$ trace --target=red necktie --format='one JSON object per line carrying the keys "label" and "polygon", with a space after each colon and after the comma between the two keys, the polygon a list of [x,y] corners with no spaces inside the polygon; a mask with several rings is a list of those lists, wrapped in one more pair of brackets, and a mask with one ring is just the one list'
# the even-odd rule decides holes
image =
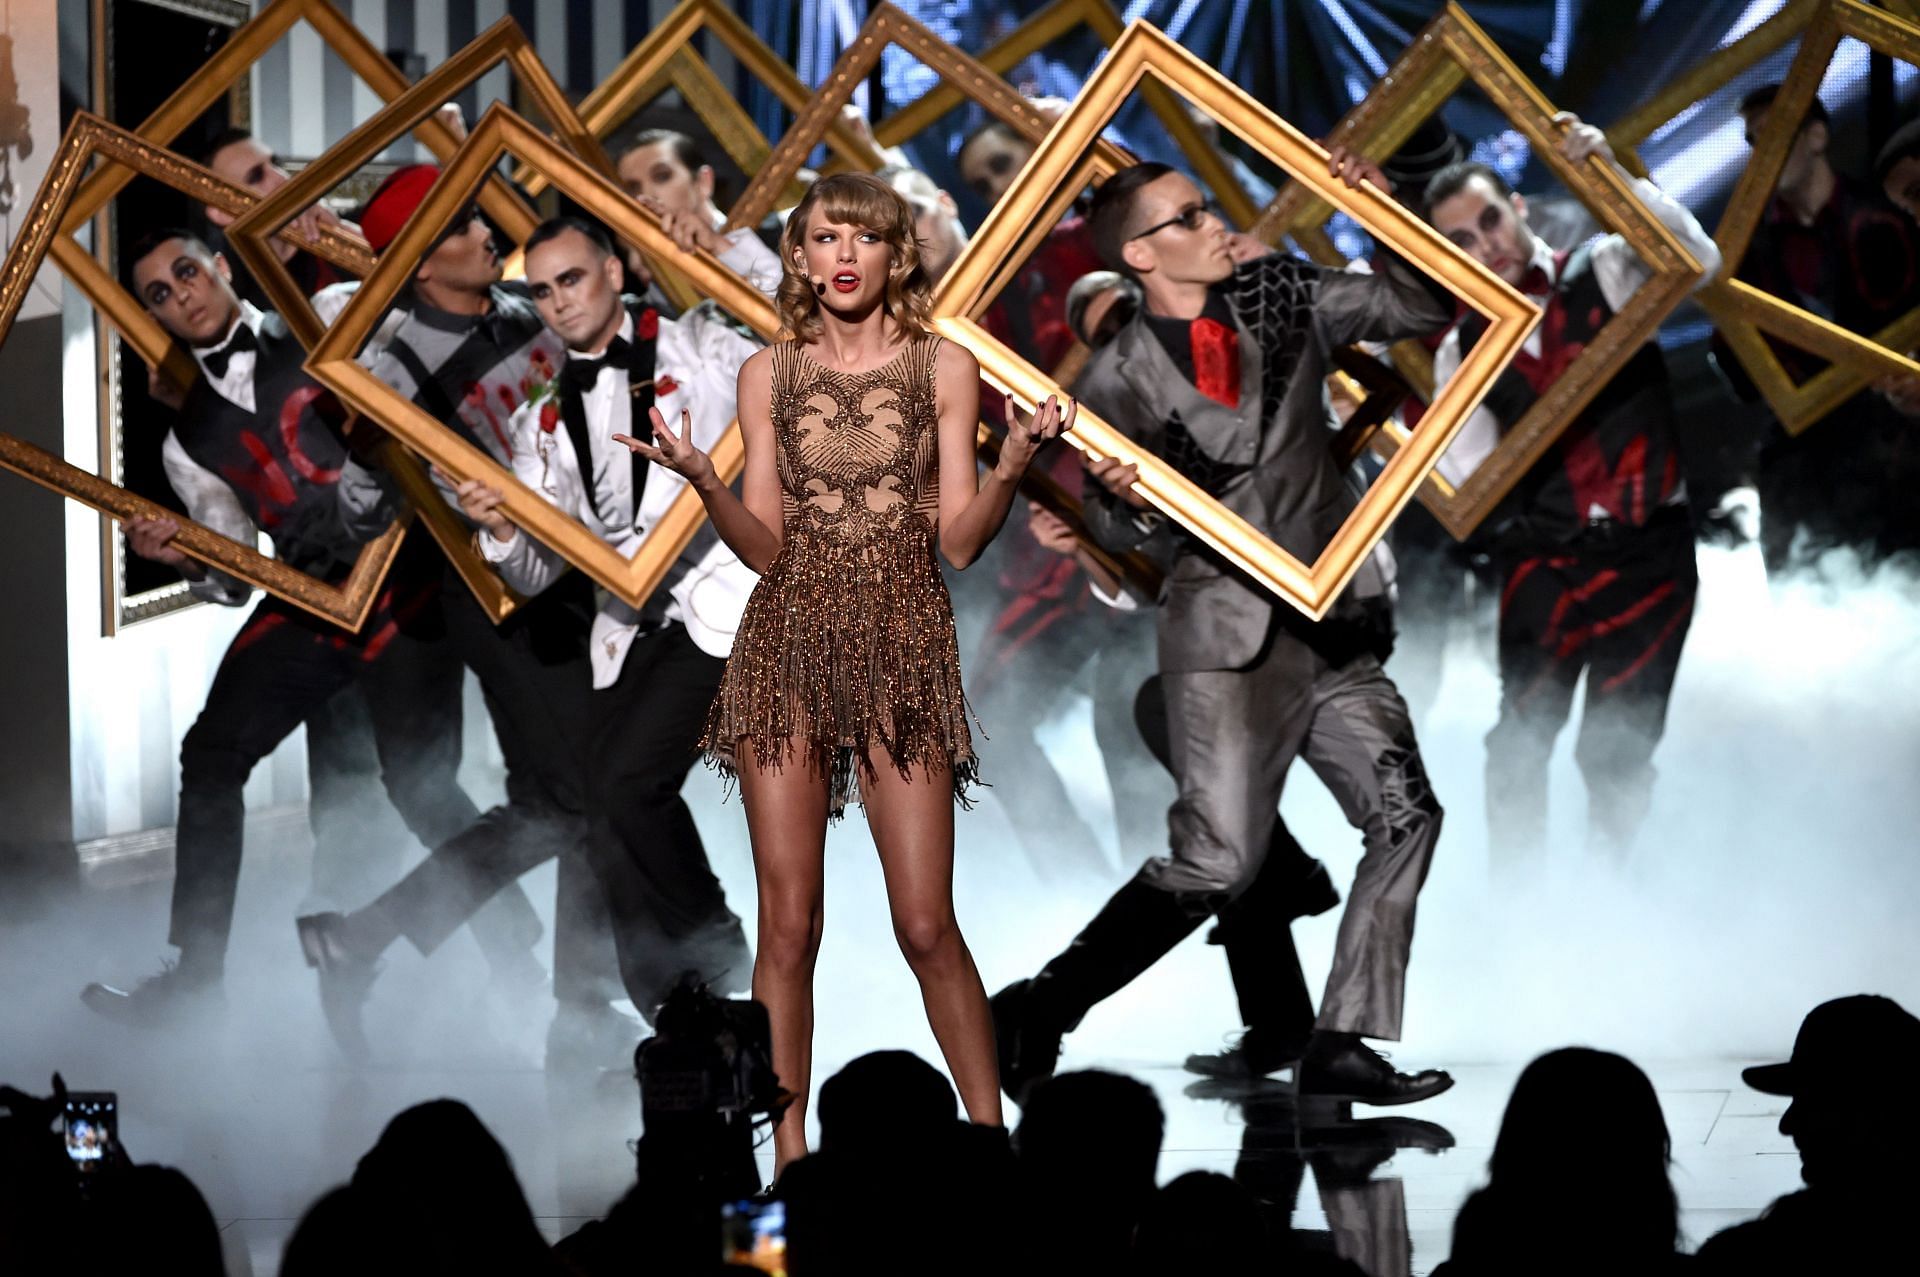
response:
{"label": "red necktie", "polygon": [[1194,362],[1196,388],[1203,394],[1231,408],[1237,408],[1240,400],[1240,357],[1237,329],[1203,316],[1192,321],[1190,327],[1190,344]]}
{"label": "red necktie", "polygon": [[1553,282],[1542,267],[1535,265],[1529,268],[1520,284],[1520,291],[1533,296],[1544,296],[1553,291]]}

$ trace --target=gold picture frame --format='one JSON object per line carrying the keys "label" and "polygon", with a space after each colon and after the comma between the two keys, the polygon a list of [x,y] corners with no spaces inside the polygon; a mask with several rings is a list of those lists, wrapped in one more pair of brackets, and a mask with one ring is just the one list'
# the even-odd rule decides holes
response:
{"label": "gold picture frame", "polygon": [[[1110,51],[1122,35],[1125,25],[1109,0],[1052,0],[978,55],[976,61],[989,74],[1001,80],[1022,61],[1063,36],[1085,27]],[[1218,150],[1212,146],[1170,93],[1151,83],[1145,90],[1147,103],[1191,166],[1199,181],[1212,193],[1231,222],[1244,227],[1255,218],[1259,209]],[[874,140],[883,147],[896,146],[919,133],[970,96],[951,78],[906,106],[873,123]]]}
{"label": "gold picture frame", "polygon": [[[767,339],[775,337],[780,324],[772,302],[706,252],[680,253],[653,216],[585,161],[556,144],[527,120],[498,103],[491,106],[353,299],[313,350],[307,366],[316,378],[456,481],[480,479],[501,488],[505,516],[632,607],[642,606],[707,517],[697,493],[686,488],[631,560],[519,480],[487,453],[467,441],[363,368],[355,358],[431,243],[496,165],[508,156],[529,165],[619,238],[659,255],[676,254],[682,271],[704,294]],[[737,422],[711,451],[714,465],[725,481],[732,482],[745,461]]]}
{"label": "gold picture frame", "polygon": [[[604,163],[604,155],[517,23],[504,17],[374,114],[227,228],[229,241],[308,351],[315,349],[325,331],[302,290],[272,250],[271,243],[300,214],[399,139],[431,118],[439,106],[504,62],[551,126],[586,159]],[[499,624],[523,602],[472,550],[470,529],[440,496],[423,467],[400,446],[382,449],[382,462],[488,616]],[[523,240],[540,219],[537,212],[509,192],[499,191],[488,209],[507,233]],[[360,274],[364,279],[374,267],[371,258]]]}
{"label": "gold picture frame", "polygon": [[[886,47],[899,46],[931,69],[965,101],[971,100],[1039,145],[1052,123],[1004,80],[886,0],[875,6],[827,77],[821,89],[772,152],[736,205],[729,225],[754,225],[770,210],[783,185],[790,187],[809,153],[821,141],[856,88],[876,68]],[[1157,595],[1161,573],[1141,555],[1112,556],[1088,536],[1078,494],[1067,490],[1032,468],[1022,479],[1021,492],[1062,518],[1096,560],[1147,598]],[[1091,170],[1102,178],[1135,161],[1124,150],[1103,139],[1096,144]],[[978,438],[982,463],[992,465],[999,451],[995,424],[983,420]],[[1050,372],[1054,380],[1067,385],[1089,352],[1077,343],[1064,363]]]}
{"label": "gold picture frame", "polygon": [[[1697,296],[1784,429],[1798,435],[1882,377],[1920,377],[1920,363],[1905,353],[1920,346],[1920,307],[1871,334],[1858,334],[1733,276],[1750,246],[1784,162],[1841,38],[1850,37],[1912,65],[1920,65],[1920,24],[1855,0],[1815,0],[1801,27],[1801,43],[1714,234],[1725,263],[1720,277]],[[1829,361],[1829,367],[1797,384],[1765,336],[1771,336]],[[1915,6],[1900,4],[1911,15]]]}
{"label": "gold picture frame", "polygon": [[1131,93],[1148,77],[1181,94],[1319,197],[1349,214],[1405,259],[1422,263],[1457,296],[1489,319],[1488,333],[1468,354],[1457,376],[1438,392],[1426,419],[1390,461],[1330,543],[1311,564],[1297,560],[1156,456],[1144,451],[1083,405],[1069,440],[1091,458],[1116,457],[1139,468],[1138,491],[1155,506],[1256,581],[1310,617],[1323,617],[1537,322],[1539,309],[1370,183],[1355,189],[1330,176],[1328,154],[1217,71],[1149,24],[1137,21],[1129,26],[943,280],[933,309],[935,329],[973,350],[987,379],[1027,409],[1062,387],[993,338],[976,319],[994,299],[989,286],[1006,260],[1022,260],[1052,225],[1089,169],[1090,152],[1101,131]]}
{"label": "gold picture frame", "polygon": [[[139,353],[180,384],[190,384],[199,371],[171,337],[108,272],[64,231],[93,158],[104,160],[93,179],[148,176],[215,207],[236,207],[254,197],[146,139],[85,112],[76,112],[0,273],[0,342],[7,335],[38,269],[49,257]],[[348,630],[357,630],[368,614],[405,533],[404,518],[366,545],[345,581],[332,585],[224,536],[22,440],[0,432],[0,466],[114,518],[175,517],[181,529],[173,544],[197,561],[250,584]],[[341,246],[332,238],[305,242],[302,246],[325,257]]]}
{"label": "gold picture frame", "polygon": [[[1455,3],[1449,3],[1413,40],[1371,92],[1331,130],[1326,140],[1374,160],[1385,160],[1462,85],[1471,81],[1527,139],[1535,154],[1608,231],[1622,236],[1652,272],[1588,345],[1585,350],[1506,432],[1486,459],[1458,485],[1435,481],[1422,488],[1420,499],[1454,538],[1464,540],[1498,505],[1601,389],[1654,335],[1669,313],[1691,293],[1703,270],[1674,235],[1638,199],[1618,172],[1598,155],[1572,165],[1558,151],[1563,132],[1554,122],[1555,108],[1487,34]],[[1260,219],[1255,232],[1269,241],[1321,227],[1333,211],[1324,197],[1297,180],[1282,189]],[[1408,444],[1408,434],[1383,424],[1382,451],[1394,455]]]}
{"label": "gold picture frame", "polygon": [[[409,87],[404,74],[329,0],[271,0],[253,19],[240,28],[192,77],[131,132],[161,146],[170,146],[189,125],[244,78],[255,63],[293,27],[304,21],[336,56],[384,102],[399,96]],[[62,228],[71,231],[89,220],[131,179],[122,169],[108,169],[87,180],[74,196]],[[452,154],[459,142],[439,120],[427,119],[415,135],[430,152],[442,158]],[[490,203],[507,195],[504,183],[486,195]]]}
{"label": "gold picture frame", "polygon": [[[814,95],[789,66],[722,0],[681,0],[579,105],[579,114],[595,137],[602,141],[670,84],[678,89],[744,173],[757,172],[771,145],[691,44],[696,35],[706,31],[798,118]],[[876,168],[881,162],[876,151],[853,132],[835,122],[822,139],[838,154]],[[545,177],[524,165],[515,171],[514,181],[535,197],[545,189]]]}
{"label": "gold picture frame", "polygon": [[[936,73],[964,101],[972,101],[1038,145],[1052,127],[1051,121],[999,76],[887,0],[874,6],[816,93],[772,151],[729,214],[729,227],[755,226],[774,210],[780,193],[789,188],[815,146],[825,138],[858,87],[870,77],[888,47],[900,47]],[[1097,145],[1101,177],[1134,161],[1124,150],[1103,139]]]}

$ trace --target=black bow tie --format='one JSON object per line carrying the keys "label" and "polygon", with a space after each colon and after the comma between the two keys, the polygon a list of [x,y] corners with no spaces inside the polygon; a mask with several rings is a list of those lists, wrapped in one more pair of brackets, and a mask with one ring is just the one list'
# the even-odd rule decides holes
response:
{"label": "black bow tie", "polygon": [[225,377],[231,358],[241,351],[254,352],[258,350],[258,340],[252,328],[242,321],[237,327],[231,338],[221,346],[211,350],[202,350],[197,352],[209,378],[217,382]]}
{"label": "black bow tie", "polygon": [[[651,433],[646,414],[653,402],[652,361],[647,359],[645,368],[639,368],[639,354],[628,340],[616,336],[601,356],[589,359],[570,354],[559,373],[563,421],[572,440],[591,503],[606,522],[613,522],[613,512],[601,510],[592,485],[593,463],[584,398],[593,388],[603,370],[610,367],[626,372],[629,383],[633,433],[644,439]],[[631,454],[633,514],[637,518],[647,479],[648,462],[637,454]],[[644,379],[634,383],[635,375]]]}
{"label": "black bow tie", "polygon": [[616,336],[601,356],[587,359],[571,354],[561,369],[562,388],[584,393],[592,389],[602,370],[610,367],[628,371],[634,366],[635,354],[632,346],[626,339]]}

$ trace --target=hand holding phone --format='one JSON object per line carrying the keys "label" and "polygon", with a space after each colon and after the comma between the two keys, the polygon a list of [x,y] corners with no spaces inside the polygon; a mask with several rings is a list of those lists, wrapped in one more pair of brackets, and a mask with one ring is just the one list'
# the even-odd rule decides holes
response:
{"label": "hand holding phone", "polygon": [[64,1140],[67,1153],[77,1172],[86,1175],[94,1174],[113,1164],[118,1157],[117,1094],[105,1091],[91,1092],[71,1091],[66,1094],[64,1113]]}

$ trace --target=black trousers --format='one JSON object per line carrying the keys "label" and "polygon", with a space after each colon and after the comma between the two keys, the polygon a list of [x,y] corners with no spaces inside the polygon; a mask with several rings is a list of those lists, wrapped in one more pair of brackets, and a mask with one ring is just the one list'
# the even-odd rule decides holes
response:
{"label": "black trousers", "polygon": [[[310,895],[334,907],[366,899],[399,874],[408,837],[384,791],[379,743],[363,680],[355,680],[307,718],[305,725],[309,790],[308,817],[313,843]],[[418,660],[407,660],[405,688],[418,717],[410,723],[408,752],[421,772],[437,767],[443,771],[442,785],[455,787],[461,759],[465,667],[447,642],[433,640]],[[471,932],[496,971],[521,972],[531,967],[529,952],[543,935],[539,917],[522,890],[511,886],[471,919]]]}
{"label": "black trousers", "polygon": [[1115,618],[1082,612],[1054,622],[1029,641],[996,631],[983,642],[973,700],[989,734],[980,748],[994,795],[1043,876],[1059,865],[1109,876],[1114,868],[1097,837],[1068,799],[1064,777],[1038,744],[1037,731],[1088,663],[1096,665],[1092,686],[1094,735],[1113,798],[1122,862],[1129,863],[1154,853],[1163,841],[1164,814],[1173,793],[1144,746],[1132,718],[1134,695],[1155,669],[1154,629],[1136,618]]}
{"label": "black trousers", "polygon": [[[561,900],[557,909],[555,983],[561,1000],[606,1000],[596,983],[612,949],[627,993],[645,1012],[688,962],[688,945],[735,923],[681,793],[725,663],[700,651],[678,624],[635,640],[614,687],[593,692],[582,645],[572,648],[578,677],[567,676],[568,663],[536,663],[540,675],[531,678],[524,659],[516,677],[482,678],[497,724],[520,724],[509,760],[512,802],[486,814],[475,828],[441,846],[366,911],[383,925],[429,953],[499,889],[551,857],[560,856]],[[540,645],[535,634],[523,638],[529,653]]]}
{"label": "black trousers", "polygon": [[1545,850],[1548,765],[1555,739],[1569,716],[1576,686],[1583,672],[1588,682],[1575,759],[1588,786],[1592,833],[1599,844],[1617,851],[1629,845],[1648,811],[1655,774],[1651,758],[1664,729],[1666,710],[1691,619],[1698,583],[1691,526],[1683,508],[1662,512],[1650,525],[1514,558],[1504,567],[1497,650],[1502,684],[1500,717],[1487,738],[1487,793],[1490,852],[1496,867],[1527,861]]}
{"label": "black trousers", "polygon": [[417,617],[421,587],[398,581],[387,586],[365,626],[355,635],[271,597],[261,602],[222,658],[202,711],[183,739],[170,940],[181,949],[181,965],[214,975],[223,968],[240,871],[244,824],[243,786],[255,765],[302,723],[358,678],[368,678],[367,707],[372,717],[386,793],[412,833],[430,847],[450,838],[477,819],[478,811],[454,780],[433,714],[418,711],[419,663],[432,660],[432,637],[405,633],[402,618]]}
{"label": "black trousers", "polygon": [[1267,856],[1249,888],[1218,912],[1217,938],[1224,948],[1241,1018],[1251,1040],[1245,1043],[1251,1055],[1302,1045],[1313,1030],[1316,1013],[1291,930],[1295,914],[1294,894],[1314,864],[1282,821],[1277,821]]}
{"label": "black trousers", "polygon": [[361,913],[376,934],[405,937],[423,954],[431,954],[462,925],[486,917],[488,901],[516,891],[519,876],[557,857],[558,888],[555,912],[554,992],[562,1002],[605,1002],[617,989],[617,971],[606,903],[585,851],[588,822],[582,746],[593,698],[585,645],[592,607],[591,588],[582,577],[570,577],[525,605],[496,627],[458,581],[448,577],[442,608],[448,647],[479,681],[506,767],[506,800],[444,843]]}
{"label": "black trousers", "polygon": [[610,911],[622,977],[634,1003],[646,1013],[683,971],[692,967],[711,980],[745,957],[744,941],[681,790],[699,755],[698,747],[726,662],[702,651],[678,623],[634,640],[615,685],[595,693],[586,745],[588,796],[592,817],[587,847]]}

